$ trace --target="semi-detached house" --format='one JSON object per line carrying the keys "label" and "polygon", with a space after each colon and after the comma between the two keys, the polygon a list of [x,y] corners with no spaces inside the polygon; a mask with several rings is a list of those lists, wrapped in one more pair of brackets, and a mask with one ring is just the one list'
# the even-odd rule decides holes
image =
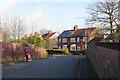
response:
{"label": "semi-detached house", "polygon": [[86,48],[88,43],[91,39],[93,39],[96,35],[100,35],[101,34],[100,30],[96,27],[92,27],[88,28],[78,29],[78,27],[79,26],[75,25],[73,30],[66,30],[61,33],[58,37],[58,48],[63,49],[63,48],[67,48],[72,51],[73,50],[84,50],[86,45]]}

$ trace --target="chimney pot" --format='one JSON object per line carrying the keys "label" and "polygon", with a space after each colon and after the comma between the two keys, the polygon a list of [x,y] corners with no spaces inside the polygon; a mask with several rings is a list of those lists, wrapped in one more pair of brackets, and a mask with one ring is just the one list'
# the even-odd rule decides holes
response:
{"label": "chimney pot", "polygon": [[27,37],[27,34],[25,34],[25,37]]}
{"label": "chimney pot", "polygon": [[74,27],[74,31],[78,29],[78,26],[76,24]]}
{"label": "chimney pot", "polygon": [[34,35],[38,35],[37,31],[36,33],[35,31]]}
{"label": "chimney pot", "polygon": [[49,34],[53,33],[51,29],[49,32]]}

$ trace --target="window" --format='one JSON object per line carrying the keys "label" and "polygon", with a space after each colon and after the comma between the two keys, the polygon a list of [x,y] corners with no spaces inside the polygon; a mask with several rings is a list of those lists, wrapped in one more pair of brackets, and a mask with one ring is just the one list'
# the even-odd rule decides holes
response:
{"label": "window", "polygon": [[83,45],[83,50],[87,49],[87,45]]}
{"label": "window", "polygon": [[61,49],[61,46],[59,46],[59,49]]}
{"label": "window", "polygon": [[63,38],[63,42],[67,42],[67,38]]}
{"label": "window", "polygon": [[59,38],[59,43],[61,43],[61,38]]}
{"label": "window", "polygon": [[109,42],[113,42],[113,40],[109,40]]}
{"label": "window", "polygon": [[80,38],[78,36],[77,38],[77,42],[80,42]]}
{"label": "window", "polygon": [[83,42],[87,42],[87,37],[83,37]]}
{"label": "window", "polygon": [[85,50],[85,45],[83,45],[83,50]]}
{"label": "window", "polygon": [[63,49],[66,49],[67,47],[67,45],[63,45]]}
{"label": "window", "polygon": [[82,47],[78,46],[78,50],[81,50],[81,48]]}
{"label": "window", "polygon": [[70,38],[70,42],[75,42],[75,38]]}
{"label": "window", "polygon": [[71,44],[70,46],[70,50],[76,50],[76,44]]}

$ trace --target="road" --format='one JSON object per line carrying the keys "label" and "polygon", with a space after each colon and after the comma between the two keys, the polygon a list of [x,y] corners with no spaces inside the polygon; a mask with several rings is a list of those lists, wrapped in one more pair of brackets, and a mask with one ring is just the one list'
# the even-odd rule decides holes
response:
{"label": "road", "polygon": [[46,58],[48,59],[37,59],[30,62],[26,62],[15,64],[13,64],[9,66],[4,66],[2,69],[3,72],[2,73],[3,77],[6,78],[75,78],[76,76],[76,72],[78,64],[79,61],[81,56],[69,55],[63,55],[59,56],[55,55],[57,56]]}

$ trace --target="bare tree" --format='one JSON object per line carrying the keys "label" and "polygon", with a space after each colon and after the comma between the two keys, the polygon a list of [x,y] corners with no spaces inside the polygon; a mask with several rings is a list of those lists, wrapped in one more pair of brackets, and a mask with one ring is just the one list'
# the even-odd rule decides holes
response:
{"label": "bare tree", "polygon": [[[3,33],[3,42],[9,42],[10,41],[10,26],[9,25],[11,24],[9,23],[10,19],[7,16],[6,17],[4,17],[4,21],[3,22],[1,22],[2,32]],[[2,19],[2,18],[1,18]],[[2,20],[1,21],[2,21]]]}
{"label": "bare tree", "polygon": [[50,49],[51,47],[52,49],[57,45],[57,41],[56,38],[53,38],[49,40]]}
{"label": "bare tree", "polygon": [[43,35],[48,33],[48,30],[44,29],[41,29],[39,32],[40,35]]}
{"label": "bare tree", "polygon": [[11,23],[10,28],[11,33],[10,31],[11,35],[11,37],[15,38],[13,39],[16,40],[17,34],[17,19],[15,19],[11,18],[10,23]]}
{"label": "bare tree", "polygon": [[119,3],[114,0],[114,3],[113,0],[105,0],[102,2],[96,2],[93,6],[88,8],[90,11],[89,11],[91,15],[92,16],[88,19],[86,19],[90,22],[97,23],[101,24],[101,27],[99,27],[103,30],[109,31],[110,32],[110,36],[113,38],[114,38],[114,34],[118,29],[119,25],[118,27],[118,19],[119,21],[118,13],[118,9],[120,6],[117,4]]}
{"label": "bare tree", "polygon": [[31,17],[32,27],[32,33],[33,35],[36,30],[37,25],[38,23],[37,16],[33,17]]}
{"label": "bare tree", "polygon": [[8,16],[10,17],[6,16],[8,17],[0,18],[4,20],[0,20],[0,24],[1,30],[3,34],[3,42],[10,42],[11,37],[15,38],[14,39],[15,41],[18,36],[18,41],[24,33],[25,31],[25,27],[23,25],[23,19],[19,18],[21,17],[14,19],[15,18]]}
{"label": "bare tree", "polygon": [[17,24],[18,27],[17,30],[18,35],[17,33],[18,39],[19,41],[21,37],[24,33],[25,29],[25,27],[23,25],[23,18],[22,20],[19,16]]}

